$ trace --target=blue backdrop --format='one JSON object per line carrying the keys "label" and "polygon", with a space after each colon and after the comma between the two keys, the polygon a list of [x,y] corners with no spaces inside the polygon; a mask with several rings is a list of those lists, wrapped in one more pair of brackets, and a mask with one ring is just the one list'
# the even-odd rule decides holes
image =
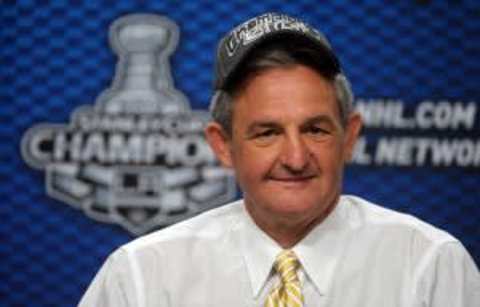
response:
{"label": "blue backdrop", "polygon": [[[108,45],[108,26],[117,18],[130,13],[155,13],[171,18],[180,27],[180,42],[171,59],[171,68],[176,88],[186,95],[194,109],[206,109],[211,95],[213,59],[217,41],[233,26],[255,15],[268,11],[284,12],[304,19],[324,32],[337,51],[357,98],[364,108],[379,106],[380,113],[398,117],[396,121],[371,119],[375,111],[364,111],[370,118],[364,131],[366,145],[364,154],[346,171],[345,190],[391,208],[410,213],[448,231],[462,241],[478,265],[480,260],[480,165],[479,116],[477,110],[480,106],[480,4],[476,1],[399,1],[395,4],[387,4],[383,1],[331,2],[301,0],[290,1],[168,1],[0,1],[0,182],[0,298],[3,306],[72,306],[76,304],[107,255],[118,246],[132,239],[132,235],[118,225],[96,222],[80,211],[46,195],[44,172],[30,168],[20,156],[20,140],[27,129],[41,122],[68,123],[73,109],[83,105],[92,105],[99,94],[111,84],[117,59]],[[435,156],[451,150],[453,158]],[[403,106],[395,111],[385,111],[398,105]]]}

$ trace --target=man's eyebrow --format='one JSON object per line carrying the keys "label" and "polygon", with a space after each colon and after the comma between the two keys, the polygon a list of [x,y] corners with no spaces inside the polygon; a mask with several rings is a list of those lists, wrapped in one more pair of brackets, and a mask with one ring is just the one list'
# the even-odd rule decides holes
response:
{"label": "man's eyebrow", "polygon": [[303,126],[308,126],[310,125],[324,123],[332,125],[334,124],[332,118],[326,115],[318,115],[307,119],[302,125]]}

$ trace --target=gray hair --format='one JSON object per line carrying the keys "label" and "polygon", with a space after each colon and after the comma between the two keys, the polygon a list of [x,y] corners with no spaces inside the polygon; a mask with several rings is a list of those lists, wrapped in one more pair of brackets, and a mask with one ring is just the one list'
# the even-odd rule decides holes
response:
{"label": "gray hair", "polygon": [[317,59],[310,49],[297,49],[293,52],[288,48],[274,46],[253,52],[235,75],[229,78],[227,85],[224,89],[217,90],[212,97],[209,110],[212,118],[215,122],[219,123],[230,137],[232,133],[233,111],[233,106],[235,98],[241,91],[247,80],[253,76],[265,70],[273,68],[290,67],[294,65],[305,65],[313,69],[333,84],[339,108],[339,113],[342,126],[346,126],[350,115],[353,111],[353,96],[349,82],[343,73],[333,72],[323,63]]}

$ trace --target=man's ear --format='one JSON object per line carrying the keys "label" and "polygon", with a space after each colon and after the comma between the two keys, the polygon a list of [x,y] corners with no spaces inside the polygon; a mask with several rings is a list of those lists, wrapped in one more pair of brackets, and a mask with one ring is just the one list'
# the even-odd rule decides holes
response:
{"label": "man's ear", "polygon": [[345,153],[345,162],[350,161],[353,155],[354,147],[359,136],[362,126],[362,119],[360,114],[356,112],[350,115],[346,128],[345,135],[344,151]]}
{"label": "man's ear", "polygon": [[233,164],[232,165],[231,145],[230,138],[227,133],[219,123],[215,122],[209,122],[205,128],[205,133],[207,141],[217,158],[222,164],[224,167],[231,168]]}

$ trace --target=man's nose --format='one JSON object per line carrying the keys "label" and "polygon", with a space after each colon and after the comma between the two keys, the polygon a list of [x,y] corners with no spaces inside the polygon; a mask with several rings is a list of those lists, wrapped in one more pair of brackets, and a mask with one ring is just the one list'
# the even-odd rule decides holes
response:
{"label": "man's nose", "polygon": [[293,172],[301,172],[306,169],[309,162],[310,153],[308,148],[300,133],[294,133],[285,137],[281,155],[281,162],[284,167]]}

